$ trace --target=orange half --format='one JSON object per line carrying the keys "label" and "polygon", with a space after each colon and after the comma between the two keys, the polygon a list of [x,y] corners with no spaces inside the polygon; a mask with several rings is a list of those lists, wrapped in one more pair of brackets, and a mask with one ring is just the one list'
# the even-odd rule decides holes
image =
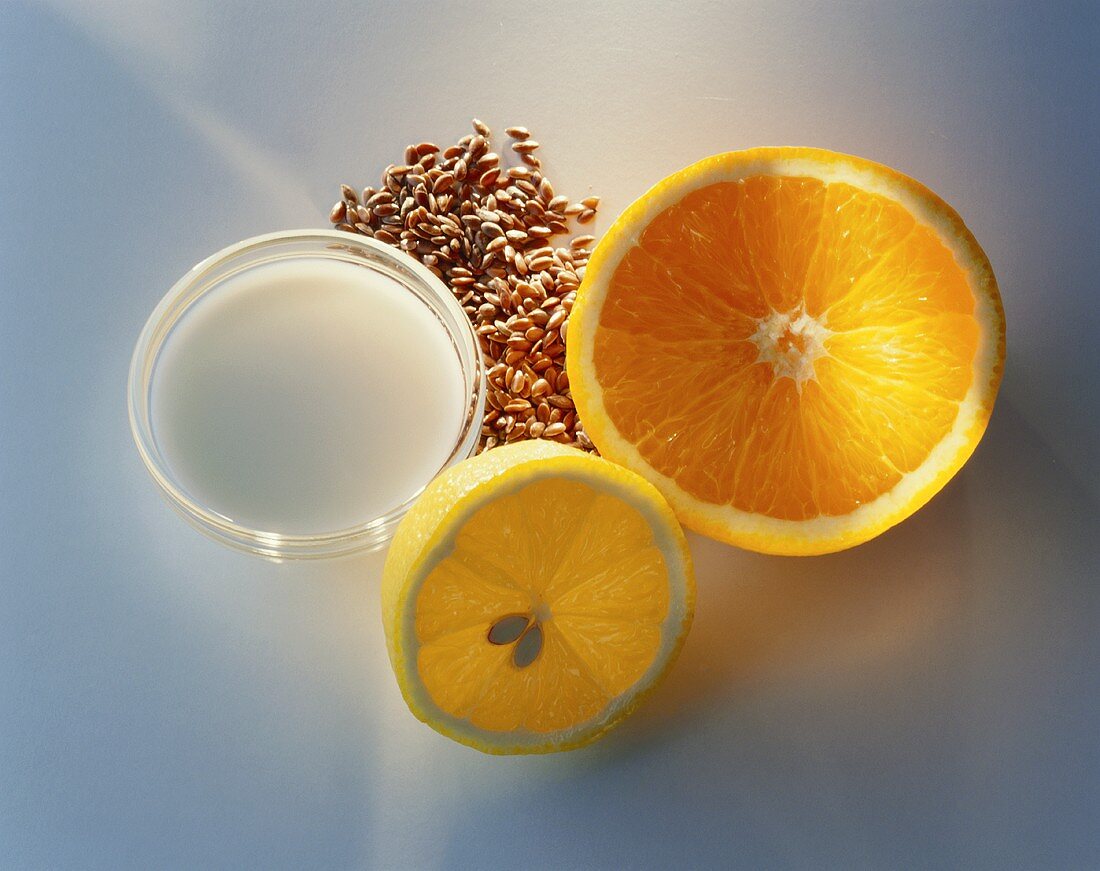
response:
{"label": "orange half", "polygon": [[620,216],[592,256],[571,316],[567,351],[572,395],[587,432],[603,455],[645,476],[663,492],[685,526],[752,550],[786,555],[833,552],[866,541],[913,513],[941,489],[971,455],[987,425],[1002,374],[1005,343],[1004,315],[995,279],[983,250],[955,212],[929,189],[892,169],[860,158],[809,148],[760,148],[708,157],[660,182]]}

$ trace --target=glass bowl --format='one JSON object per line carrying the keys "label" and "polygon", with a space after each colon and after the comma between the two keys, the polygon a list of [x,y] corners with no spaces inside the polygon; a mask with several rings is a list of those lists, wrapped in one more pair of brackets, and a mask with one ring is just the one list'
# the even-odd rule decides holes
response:
{"label": "glass bowl", "polygon": [[[336,556],[380,547],[389,540],[397,524],[433,476],[445,468],[472,455],[477,449],[485,403],[486,385],[477,338],[472,325],[448,288],[428,269],[403,252],[363,236],[332,230],[297,230],[259,236],[232,245],[197,264],[177,282],[152,312],[137,342],[130,365],[128,388],[129,419],[135,443],[145,466],[173,508],[201,532],[232,548],[271,558],[311,558]],[[457,357],[464,391],[464,418],[445,462],[409,498],[383,512],[338,529],[275,532],[237,523],[214,505],[203,504],[174,471],[163,440],[158,434],[152,399],[160,354],[184,317],[228,279],[259,266],[298,258],[330,258],[376,272],[396,282],[429,311],[443,328]]]}

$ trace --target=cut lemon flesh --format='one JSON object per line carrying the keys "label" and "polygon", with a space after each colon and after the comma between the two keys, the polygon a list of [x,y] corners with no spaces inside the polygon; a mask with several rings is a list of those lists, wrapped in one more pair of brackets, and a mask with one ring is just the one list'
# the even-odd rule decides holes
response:
{"label": "cut lemon flesh", "polygon": [[399,526],[383,574],[383,617],[391,658],[406,701],[419,718],[456,740],[492,753],[529,753],[570,749],[595,739],[625,716],[671,665],[691,621],[695,588],[686,543],[671,509],[656,490],[637,475],[601,459],[553,443],[532,441],[502,447],[455,466],[433,482]]}
{"label": "cut lemon flesh", "polygon": [[766,552],[804,554],[834,551],[867,540],[920,508],[963,465],[985,429],[1004,365],[1004,318],[997,287],[985,255],[957,215],[931,191],[888,168],[861,159],[814,149],[764,148],[712,157],[667,178],[623,213],[591,258],[571,318],[567,359],[574,399],[587,432],[604,455],[641,473],[662,490],[686,525],[722,540]]}

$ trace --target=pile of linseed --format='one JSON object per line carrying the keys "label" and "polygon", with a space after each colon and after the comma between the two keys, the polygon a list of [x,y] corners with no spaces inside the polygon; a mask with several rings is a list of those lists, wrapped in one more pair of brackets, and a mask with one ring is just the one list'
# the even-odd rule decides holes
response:
{"label": "pile of linseed", "polygon": [[479,451],[522,439],[543,438],[595,451],[574,409],[565,365],[565,346],[569,317],[595,238],[590,235],[575,236],[566,247],[552,245],[552,239],[568,233],[570,217],[583,225],[595,216],[599,198],[590,196],[574,203],[555,191],[535,154],[539,146],[525,127],[506,128],[516,165],[506,166],[491,147],[491,130],[475,118],[472,133],[445,150],[428,141],[406,148],[403,164],[387,166],[378,188],[367,187],[360,193],[346,184],[329,217],[338,229],[362,234],[405,250],[448,284],[476,328],[488,379],[487,403]]}

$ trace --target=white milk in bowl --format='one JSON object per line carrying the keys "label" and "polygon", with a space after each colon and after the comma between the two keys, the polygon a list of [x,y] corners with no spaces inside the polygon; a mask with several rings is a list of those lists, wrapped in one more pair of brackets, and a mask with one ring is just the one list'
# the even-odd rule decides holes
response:
{"label": "white milk in bowl", "polygon": [[326,535],[384,517],[414,497],[455,455],[469,426],[471,390],[453,332],[430,306],[395,277],[359,263],[323,256],[297,256],[260,262],[229,273],[185,308],[161,343],[149,376],[148,413],[152,435],[168,477],[185,498],[228,523],[275,536]]}

